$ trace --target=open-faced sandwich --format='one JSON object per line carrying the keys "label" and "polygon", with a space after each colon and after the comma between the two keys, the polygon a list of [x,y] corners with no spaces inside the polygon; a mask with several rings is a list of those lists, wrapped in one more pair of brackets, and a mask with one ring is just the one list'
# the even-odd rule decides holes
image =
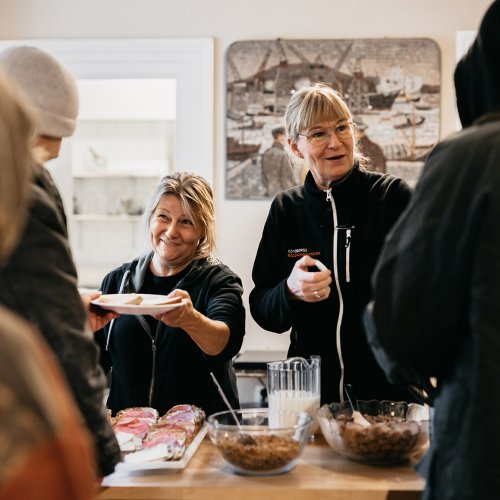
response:
{"label": "open-faced sandwich", "polygon": [[186,447],[190,444],[205,422],[205,414],[202,409],[193,405],[185,404],[175,406],[160,418],[156,409],[148,407],[137,407],[124,409],[118,412],[113,420],[113,427],[122,452],[124,456],[124,461],[128,463],[162,460],[177,460],[183,457]]}

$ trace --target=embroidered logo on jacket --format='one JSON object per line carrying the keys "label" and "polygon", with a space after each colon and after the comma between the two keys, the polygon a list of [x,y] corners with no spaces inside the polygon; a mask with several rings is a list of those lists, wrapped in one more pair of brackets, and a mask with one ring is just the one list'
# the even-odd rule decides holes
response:
{"label": "embroidered logo on jacket", "polygon": [[312,257],[319,256],[321,252],[317,251],[310,251],[309,252],[307,248],[299,248],[295,249],[288,249],[288,257],[291,258],[296,258],[301,257],[305,255],[308,255]]}

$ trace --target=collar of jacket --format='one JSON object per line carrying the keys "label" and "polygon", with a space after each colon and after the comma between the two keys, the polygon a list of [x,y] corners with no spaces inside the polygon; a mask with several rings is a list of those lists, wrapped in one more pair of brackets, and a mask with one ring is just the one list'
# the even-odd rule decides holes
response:
{"label": "collar of jacket", "polygon": [[[140,290],[144,282],[146,273],[149,267],[149,264],[152,258],[153,258],[154,252],[151,251],[137,258],[132,264],[130,268],[131,275],[130,280],[134,291]],[[208,263],[207,259],[203,258],[194,260],[191,264],[191,269],[187,275],[191,275],[195,270],[203,267],[209,264]]]}
{"label": "collar of jacket", "polygon": [[[356,161],[351,171],[338,181],[333,181],[329,184],[333,194],[337,191],[349,187],[354,182],[355,182],[360,172],[360,167]],[[310,170],[309,170],[306,176],[304,183],[304,188],[307,193],[313,196],[320,196],[324,197],[325,190],[318,188]]]}

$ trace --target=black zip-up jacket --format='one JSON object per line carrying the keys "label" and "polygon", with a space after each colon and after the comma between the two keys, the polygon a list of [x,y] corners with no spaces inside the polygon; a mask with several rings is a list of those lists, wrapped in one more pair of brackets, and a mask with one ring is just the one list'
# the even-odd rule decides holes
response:
{"label": "black zip-up jacket", "polygon": [[[101,348],[101,363],[106,372],[112,371],[112,381],[107,405],[114,414],[123,408],[138,406],[152,406],[162,414],[176,404],[193,404],[203,408],[207,415],[227,409],[210,375],[212,371],[232,405],[239,408],[235,373],[232,364],[232,359],[240,351],[245,331],[245,311],[242,301],[243,288],[240,278],[222,263],[210,264],[205,258],[193,261],[189,271],[174,287],[188,291],[195,309],[211,319],[222,321],[228,325],[230,330],[229,340],[222,352],[215,356],[209,356],[202,351],[184,330],[157,322],[157,328],[153,332],[143,316],[121,316],[94,335]],[[104,278],[101,289],[104,294],[119,293],[141,293],[144,282],[144,278],[153,254],[149,253],[125,264],[111,272]]]}
{"label": "black zip-up jacket", "polygon": [[[350,383],[359,399],[408,399],[407,392],[390,384],[376,362],[367,343],[361,321],[362,312],[370,297],[370,278],[386,235],[407,204],[411,194],[410,189],[404,181],[391,175],[372,172],[356,165],[349,175],[326,191],[318,189],[310,172],[306,176],[304,185],[287,190],[277,195],[273,202],[265,225],[253,268],[253,279],[255,286],[250,295],[251,314],[260,326],[266,330],[281,333],[291,329],[291,340],[288,356],[308,357],[314,354],[321,356],[321,398],[323,403],[344,400],[343,384]],[[286,294],[286,281],[294,265],[305,253],[318,259],[332,271],[331,294],[327,300],[315,303],[293,300]]]}
{"label": "black zip-up jacket", "polygon": [[418,384],[433,376],[438,381],[433,403],[435,411],[430,449],[417,468],[426,479],[425,500],[490,500],[500,497],[500,434],[497,427],[500,410],[500,32],[500,1],[491,4],[482,22],[476,39],[467,53],[458,64],[454,75],[458,110],[464,130],[444,140],[429,155],[407,211],[394,228],[381,255],[374,278],[375,299],[366,312],[368,337],[382,367],[393,381]]}
{"label": "black zip-up jacket", "polygon": [[120,450],[103,404],[106,381],[104,374],[98,363],[98,352],[87,325],[87,317],[77,286],[77,275],[68,240],[66,222],[62,201],[49,173],[42,165],[35,165],[35,174],[31,188],[31,199],[29,215],[21,240],[7,264],[0,272],[0,302],[36,325],[58,360],[80,411],[94,440],[100,475],[107,475],[113,472],[115,466],[121,459]]}

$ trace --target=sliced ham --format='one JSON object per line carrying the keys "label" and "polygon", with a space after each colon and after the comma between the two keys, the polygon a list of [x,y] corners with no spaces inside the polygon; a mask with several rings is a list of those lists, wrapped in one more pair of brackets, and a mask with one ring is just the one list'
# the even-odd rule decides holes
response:
{"label": "sliced ham", "polygon": [[136,407],[124,409],[118,412],[112,422],[125,462],[136,462],[158,460],[181,459],[186,449],[202,426],[205,420],[205,414],[203,410],[193,405],[183,404],[174,406],[164,415],[159,419],[157,409],[146,407]]}
{"label": "sliced ham", "polygon": [[184,429],[176,425],[165,426],[153,429],[148,434],[146,438],[143,442],[143,449],[151,448],[156,446],[161,443],[167,444],[172,446],[173,454],[173,459],[181,458],[184,453],[187,442],[187,435]]}
{"label": "sliced ham", "polygon": [[118,412],[115,418],[116,420],[120,420],[121,418],[126,417],[142,418],[147,419],[153,423],[158,419],[158,412],[156,409],[148,407],[135,407],[131,408],[127,408],[122,410]]}
{"label": "sliced ham", "polygon": [[116,422],[114,428],[115,432],[121,432],[133,434],[144,438],[147,434],[151,426],[151,424],[146,421],[142,419],[131,417],[124,417],[117,421]]}

